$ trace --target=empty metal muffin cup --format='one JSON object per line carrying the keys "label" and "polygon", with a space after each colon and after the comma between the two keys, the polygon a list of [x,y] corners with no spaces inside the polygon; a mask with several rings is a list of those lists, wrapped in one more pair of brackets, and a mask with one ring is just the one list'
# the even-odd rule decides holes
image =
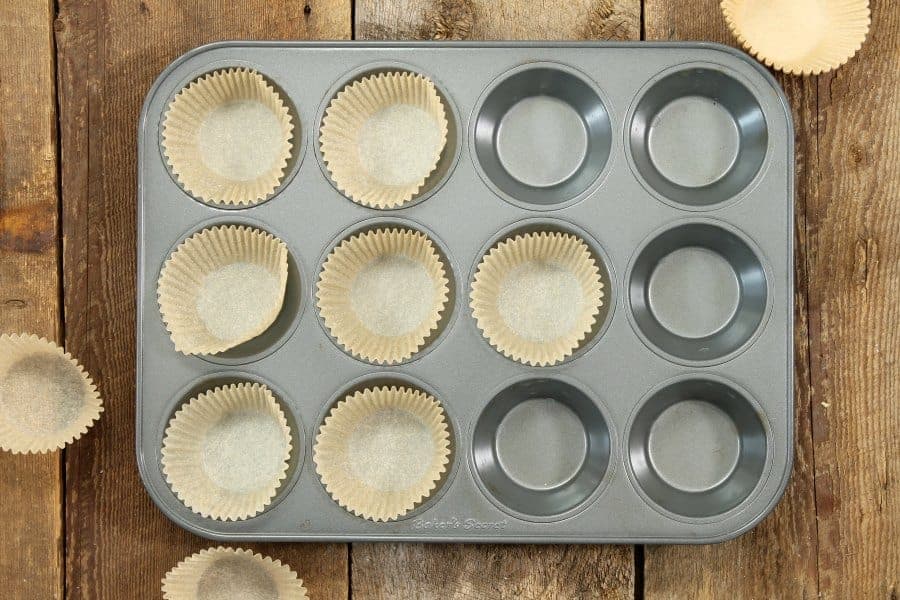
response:
{"label": "empty metal muffin cup", "polygon": [[768,141],[768,131],[762,108],[753,93],[733,76],[712,67],[693,67],[676,71],[658,80],[643,92],[631,116],[629,135],[630,153],[634,166],[647,185],[665,199],[688,206],[705,207],[731,199],[747,188],[759,171],[765,157]]}
{"label": "empty metal muffin cup", "polygon": [[553,518],[573,510],[590,498],[599,487],[608,469],[611,450],[611,435],[605,419],[599,408],[587,394],[571,384],[555,379],[541,378],[520,381],[506,388],[496,395],[482,412],[474,429],[472,450],[474,469],[485,490],[501,507],[538,520]]}
{"label": "empty metal muffin cup", "polygon": [[500,194],[522,204],[550,206],[564,203],[578,197],[590,187],[603,170],[609,158],[611,146],[611,128],[609,114],[595,87],[582,76],[561,65],[530,65],[510,72],[488,92],[477,109],[474,126],[473,145],[477,160],[484,177]]}
{"label": "empty metal muffin cup", "polygon": [[766,428],[756,407],[747,393],[718,379],[697,377],[677,380],[654,392],[644,402],[633,419],[628,436],[628,462],[635,482],[651,501],[668,511],[688,518],[708,518],[727,512],[740,504],[751,495],[761,478],[766,464],[767,444]]}
{"label": "empty metal muffin cup", "polygon": [[699,221],[675,226],[655,236],[639,251],[628,276],[628,294],[631,313],[638,332],[650,346],[682,361],[705,363],[719,361],[738,351],[751,340],[760,327],[767,309],[768,287],[765,269],[758,255],[741,236],[722,225]]}

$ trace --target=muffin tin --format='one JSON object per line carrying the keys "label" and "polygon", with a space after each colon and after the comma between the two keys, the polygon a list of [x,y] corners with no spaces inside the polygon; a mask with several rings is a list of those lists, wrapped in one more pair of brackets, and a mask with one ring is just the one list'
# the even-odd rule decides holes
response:
{"label": "muffin tin", "polygon": [[[151,88],[141,114],[138,146],[137,459],[143,482],[160,509],[177,524],[205,537],[223,540],[343,541],[708,543],[729,539],[751,528],[772,510],[784,490],[792,461],[792,325],[793,133],[786,99],[772,77],[748,56],[723,46],[703,43],[328,43],[226,42],[195,49],[172,63]],[[444,406],[452,431],[452,464],[433,495],[397,521],[373,522],[344,511],[326,492],[312,463],[312,441],[329,407],[349,393],[373,385],[411,385],[434,396]],[[161,150],[161,119],[174,94],[203,74],[229,67],[248,67],[261,73],[283,95],[299,126],[286,176],[268,200],[251,207],[211,206],[189,196],[172,176]],[[315,284],[326,255],[346,236],[386,225],[426,232],[449,265],[450,299],[444,320],[423,349],[401,364],[381,367],[353,357],[334,342],[316,309]],[[238,381],[266,383],[282,405],[291,431],[293,452],[288,472],[273,502],[258,516],[232,523],[204,518],[183,506],[166,482],[161,466],[162,438],[170,418],[193,394]],[[504,357],[478,331],[468,299],[477,263],[495,244],[513,234],[537,231],[575,233],[603,263],[604,305],[587,340],[570,356],[555,366],[530,367]],[[394,210],[376,210],[349,201],[330,180],[316,142],[325,108],[340,88],[363,74],[399,70],[421,73],[434,81],[448,111],[448,142],[437,168],[414,200]],[[219,355],[187,356],[176,352],[160,316],[156,285],[163,263],[180,242],[205,227],[224,224],[251,225],[277,235],[290,249],[288,285],[281,314],[264,334]]]}

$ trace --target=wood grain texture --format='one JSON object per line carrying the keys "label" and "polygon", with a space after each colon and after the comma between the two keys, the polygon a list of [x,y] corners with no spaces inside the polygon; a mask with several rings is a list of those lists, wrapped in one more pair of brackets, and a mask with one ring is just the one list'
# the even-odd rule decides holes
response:
{"label": "wood grain texture", "polygon": [[[107,1],[61,0],[56,24],[61,121],[65,310],[68,346],[102,384],[107,410],[87,442],[77,445],[66,455],[66,577],[68,598],[118,599],[160,597],[160,579],[184,556],[212,544],[177,528],[152,503],[140,481],[134,456],[135,330],[135,216],[136,128],[140,106],[153,80],[170,61],[194,46],[220,39],[348,38],[350,34],[350,0],[295,1],[277,0],[183,2],[179,0]],[[282,560],[301,574],[314,598],[346,598],[348,587],[347,547],[343,545],[247,545]]]}
{"label": "wood grain texture", "polygon": [[[8,0],[0,4],[0,333],[28,332],[62,342],[59,297],[57,160],[54,57],[52,35],[52,2],[28,0]],[[40,600],[62,598],[63,588],[61,452],[22,456],[0,451],[0,583],[5,597]]]}
{"label": "wood grain texture", "polygon": [[814,450],[819,543],[818,562],[821,597],[830,599],[861,598],[896,599],[900,594],[900,353],[900,113],[900,12],[895,1],[872,1],[872,30],[859,55],[834,73],[818,77],[819,116],[817,193],[808,207],[809,231],[809,312]]}
{"label": "wood grain texture", "polygon": [[424,600],[462,599],[469,600],[581,599],[598,598],[633,598],[634,579],[632,561],[632,547],[613,546],[469,545],[381,544],[352,544],[352,598],[368,600],[386,600],[412,598]]}
{"label": "wood grain texture", "polygon": [[563,2],[548,0],[356,0],[356,38],[361,39],[446,39],[455,40],[474,39],[497,40],[541,39],[546,40],[577,39],[640,39],[640,0],[574,0]]}
{"label": "wood grain texture", "polygon": [[[352,544],[352,596],[365,599],[408,598],[632,598],[634,593],[634,552],[632,546],[515,546],[485,545],[465,546],[386,544]],[[356,0],[356,36],[363,39],[638,39],[640,34],[640,0],[581,0],[565,3],[530,0],[405,0],[398,2],[383,0]]]}

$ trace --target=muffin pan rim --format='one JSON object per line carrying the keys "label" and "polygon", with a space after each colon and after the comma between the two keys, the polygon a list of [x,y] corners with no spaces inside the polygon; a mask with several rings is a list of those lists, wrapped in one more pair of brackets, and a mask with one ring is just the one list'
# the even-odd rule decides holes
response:
{"label": "muffin pan rim", "polygon": [[[363,529],[355,528],[342,529],[344,521],[338,520],[323,531],[320,526],[325,523],[311,523],[307,520],[299,523],[289,531],[276,526],[279,519],[261,520],[257,529],[222,528],[210,529],[189,520],[185,521],[169,513],[180,525],[205,536],[223,540],[277,539],[282,540],[385,540],[402,541],[407,540],[432,541],[563,542],[635,542],[639,540],[655,543],[679,542],[684,543],[704,543],[729,539],[751,527],[769,512],[783,492],[783,487],[790,469],[792,432],[781,420],[783,415],[789,422],[792,416],[791,391],[789,382],[783,382],[780,373],[774,385],[784,390],[783,398],[780,390],[775,397],[782,397],[777,402],[767,401],[767,411],[775,410],[773,417],[778,424],[778,443],[787,447],[775,449],[779,456],[778,465],[784,467],[781,487],[767,486],[765,497],[753,503],[761,512],[753,514],[751,519],[730,519],[713,527],[704,527],[689,533],[683,529],[669,527],[657,528],[657,519],[651,519],[648,527],[639,528],[626,532],[612,522],[612,528],[598,531],[596,525],[579,519],[587,512],[572,518],[582,529],[576,532],[570,527],[555,528],[546,526],[536,529],[523,528],[512,522],[506,531],[446,530],[429,528],[428,524],[423,528],[414,523],[410,528]],[[732,67],[746,71],[765,88],[767,81],[773,92],[765,102],[764,110],[774,111],[776,123],[776,136],[790,138],[792,130],[789,113],[783,94],[774,84],[773,78],[750,59],[739,52],[713,44],[643,43],[464,43],[340,43],[308,43],[304,42],[288,43],[239,43],[218,43],[191,52],[168,68],[156,85],[167,86],[164,76],[174,70],[178,71],[185,61],[189,63],[211,58],[197,55],[207,51],[216,56],[229,53],[234,57],[242,52],[248,55],[264,56],[257,61],[261,64],[268,64],[265,54],[277,50],[288,54],[295,53],[301,55],[305,52],[319,52],[323,49],[338,49],[358,60],[359,55],[383,54],[411,56],[409,51],[414,50],[419,61],[441,60],[441,51],[457,58],[466,55],[458,50],[478,48],[494,56],[502,57],[501,63],[507,64],[508,57],[512,56],[514,60],[527,62],[526,56],[534,54],[535,48],[543,55],[551,55],[568,63],[581,65],[574,56],[582,56],[593,66],[589,69],[592,74],[598,69],[602,72],[610,71],[604,66],[597,66],[597,57],[603,57],[610,53],[621,58],[625,49],[631,52],[625,56],[641,57],[647,55],[652,59],[654,55],[658,58],[661,50],[674,51],[678,56],[704,54],[705,59],[720,60]],[[157,337],[156,324],[142,312],[147,292],[144,282],[140,282],[138,295],[139,311],[137,317],[140,330],[137,350],[138,362],[138,444],[140,440],[140,418],[150,419],[153,410],[142,411],[140,397],[147,395],[151,382],[143,378],[141,371],[149,369],[157,362],[149,351],[145,358],[141,346],[143,334],[148,337],[143,341],[152,341]],[[790,177],[792,164],[789,160],[775,169],[766,172],[766,181],[777,180],[766,185],[768,192],[779,197],[787,191],[787,210],[782,214],[780,204],[772,229],[762,231],[767,240],[777,240],[782,228],[791,233],[792,181]],[[781,266],[777,269],[778,283],[776,301],[779,305],[778,318],[778,333],[783,323],[789,329],[793,316],[790,310],[782,310],[781,302],[790,300],[792,269]],[[149,181],[155,178],[153,165],[148,163],[145,148],[141,145],[139,157],[139,181]],[[766,333],[762,336],[765,347],[774,345],[790,350],[790,335]],[[154,221],[156,211],[149,202],[144,206],[144,194],[142,190],[138,211],[138,224]],[[275,203],[267,202],[258,206],[260,220],[266,223],[274,222]],[[261,373],[266,374],[271,365],[279,363],[278,355],[283,353],[276,352],[258,364],[247,365],[243,368],[259,369]],[[139,279],[145,270],[143,263],[148,248],[153,249],[157,245],[139,239],[140,249],[138,271]],[[472,169],[463,165],[467,161],[460,160],[456,168],[465,172],[463,176],[457,172],[447,183],[455,191],[460,188],[451,180],[467,176]],[[621,273],[626,261],[614,246],[612,253],[612,266]],[[416,217],[441,211],[426,211],[422,213],[421,208],[431,203],[410,206],[410,216]],[[783,251],[791,254],[791,238],[787,234],[783,239],[783,250],[779,249],[773,256],[781,257]],[[142,128],[147,120],[147,108],[155,104],[151,90],[141,116]],[[742,218],[738,211],[729,206],[723,209],[723,219]],[[615,331],[615,338],[621,337],[622,319],[618,317],[612,320],[611,331]],[[749,352],[737,361],[741,364],[751,364],[758,359]],[[564,365],[558,367],[577,373],[581,370],[577,364]],[[294,192],[287,191],[285,200],[296,201],[296,187]],[[610,182],[621,187],[620,175],[610,176]],[[196,215],[206,210],[186,207],[188,213]],[[606,357],[610,353],[598,347],[598,358]],[[423,365],[411,365],[409,369],[421,373]],[[152,491],[156,485],[145,476],[144,481]],[[299,107],[302,119],[307,112],[302,108],[309,103],[305,101]],[[570,219],[568,208],[578,208],[580,203],[565,209],[564,218]],[[792,147],[785,145],[785,154],[790,160]],[[735,370],[734,366],[725,365],[722,370],[731,373]],[[485,352],[475,352],[481,360],[488,360]],[[286,513],[297,507],[286,506],[278,512]],[[454,487],[464,487],[467,482],[459,479]],[[760,228],[750,228],[754,237],[760,234]],[[425,376],[425,380],[435,385],[444,385]],[[295,340],[287,342],[291,349],[298,347]],[[460,102],[460,107],[465,108],[468,101],[464,97]],[[457,90],[459,85],[447,81],[448,86]],[[789,350],[786,355],[789,368],[792,356]],[[278,211],[287,208],[286,204],[279,202]],[[451,503],[460,499],[459,494],[454,493]],[[435,226],[439,235],[445,235],[440,226]],[[463,255],[456,251],[456,255],[470,257],[468,249]],[[181,369],[176,369],[175,377],[181,377]],[[636,533],[642,529],[653,536]],[[772,388],[773,384],[765,383],[762,388]],[[588,516],[601,514],[592,509]],[[591,56],[584,53],[587,48],[592,50]],[[746,386],[747,382],[738,377],[739,382]],[[226,60],[226,64],[233,64],[236,60]],[[661,371],[657,366],[650,370],[656,372]],[[654,209],[658,213],[668,213],[664,210]],[[331,198],[335,194],[326,193],[326,197]],[[609,508],[609,502],[603,501],[603,505]],[[789,171],[786,178],[781,171]],[[757,189],[749,193],[756,196]],[[611,496],[610,500],[622,500]],[[299,176],[296,180],[309,178]],[[595,230],[591,226],[590,231],[594,234]],[[442,513],[435,517],[445,517]],[[578,209],[580,215],[585,211]],[[605,240],[605,235],[598,235]],[[487,361],[496,364],[495,360]],[[341,368],[347,365],[336,365]],[[142,367],[146,358],[146,366]],[[619,170],[617,165],[614,172]]]}
{"label": "muffin pan rim", "polygon": [[[243,211],[258,207],[275,199],[288,187],[300,169],[305,157],[310,136],[306,133],[308,128],[300,118],[299,112],[290,97],[272,76],[271,78],[261,66],[251,61],[227,59],[213,62],[193,70],[191,74],[181,79],[165,101],[165,108],[156,120],[157,142],[160,158],[176,187],[189,199],[209,208],[226,211]],[[278,186],[265,198],[255,203],[243,204],[230,204],[203,200],[189,193],[175,175],[165,155],[163,140],[163,132],[166,114],[173,100],[182,90],[195,81],[203,77],[230,68],[246,68],[259,74],[278,94],[287,107],[288,111],[294,122],[293,136],[294,140],[288,161]],[[155,91],[158,80],[151,89]],[[148,93],[147,99],[152,95]]]}

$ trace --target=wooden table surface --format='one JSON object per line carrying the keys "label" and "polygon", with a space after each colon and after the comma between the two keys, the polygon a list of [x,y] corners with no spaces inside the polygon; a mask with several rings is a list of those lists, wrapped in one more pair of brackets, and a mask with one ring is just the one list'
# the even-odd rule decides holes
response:
{"label": "wooden table surface", "polygon": [[[0,5],[0,332],[29,331],[64,342],[97,380],[108,410],[88,435],[62,453],[23,456],[0,453],[0,598],[160,598],[160,579],[180,558],[212,544],[175,527],[155,508],[139,480],[134,456],[135,328],[135,175],[137,116],[150,83],[171,60],[196,45],[222,39],[345,39],[352,38],[713,40],[735,45],[714,0],[355,0],[1,0]],[[815,77],[777,76],[790,98],[796,127],[796,275],[795,318],[796,461],[786,495],[772,515],[744,537],[720,545],[696,547],[616,546],[479,546],[403,544],[251,545],[299,570],[313,598],[759,598],[898,599],[900,591],[900,163],[900,5],[889,0],[872,1],[873,27],[860,53],[839,71]]]}

